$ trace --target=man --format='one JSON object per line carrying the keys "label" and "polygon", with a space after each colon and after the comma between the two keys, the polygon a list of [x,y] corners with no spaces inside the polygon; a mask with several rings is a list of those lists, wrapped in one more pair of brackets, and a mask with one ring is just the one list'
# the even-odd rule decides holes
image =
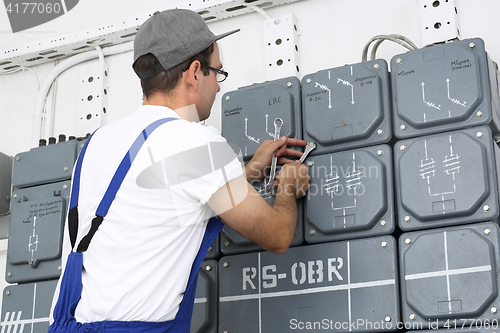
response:
{"label": "man", "polygon": [[273,206],[269,206],[247,181],[262,179],[274,152],[279,156],[301,156],[300,152],[287,148],[287,144],[305,146],[305,141],[283,137],[276,141],[266,140],[243,169],[233,153],[228,152],[225,141],[215,129],[197,123],[207,118],[219,88],[216,75],[228,75],[222,71],[217,40],[232,33],[214,37],[199,14],[186,10],[170,10],[156,13],[138,30],[134,50],[134,69],[140,78],[144,94],[144,105],[133,114],[96,131],[80,154],[74,171],[70,209],[68,220],[69,235],[65,235],[63,258],[69,255],[54,299],[50,332],[110,331],[115,332],[189,332],[196,280],[199,265],[221,227],[221,222],[211,218],[214,211],[231,227],[269,251],[283,253],[291,243],[295,231],[297,216],[296,199],[304,195],[310,180],[305,165],[280,157],[280,162],[285,163],[278,177],[278,190]]}

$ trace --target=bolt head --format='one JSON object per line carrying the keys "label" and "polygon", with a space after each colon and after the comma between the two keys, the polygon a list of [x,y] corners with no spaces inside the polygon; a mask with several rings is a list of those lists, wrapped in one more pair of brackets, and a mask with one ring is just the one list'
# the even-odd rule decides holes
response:
{"label": "bolt head", "polygon": [[411,239],[407,238],[406,240],[405,238],[405,244],[410,244],[411,243]]}
{"label": "bolt head", "polygon": [[476,115],[478,116],[476,117],[482,117],[483,113],[482,111],[477,111]]}
{"label": "bolt head", "polygon": [[491,209],[489,205],[484,205],[483,208],[484,213],[485,212],[489,212]]}
{"label": "bolt head", "polygon": [[206,271],[209,271],[213,268],[209,265],[208,265],[205,267]]}
{"label": "bolt head", "polygon": [[232,98],[228,95],[225,97],[226,101],[228,101]]}
{"label": "bolt head", "polygon": [[410,320],[416,320],[416,315],[414,314],[410,314],[409,316]]}
{"label": "bolt head", "polygon": [[20,156],[16,156],[16,161],[20,161],[21,159],[21,157]]}
{"label": "bolt head", "polygon": [[484,234],[486,235],[490,235],[491,234],[491,230],[487,228],[485,229],[484,230]]}
{"label": "bolt head", "polygon": [[7,296],[10,295],[10,291],[8,289],[5,293]]}
{"label": "bolt head", "polygon": [[13,198],[18,198],[18,196],[19,195],[15,194],[14,193]]}
{"label": "bolt head", "polygon": [[33,266],[34,262],[35,261],[31,260],[28,262],[30,266]]}
{"label": "bolt head", "polygon": [[388,243],[384,241],[381,243],[381,245],[384,249],[385,248],[388,246]]}
{"label": "bolt head", "polygon": [[309,78],[306,80],[307,84],[309,84],[313,81]]}
{"label": "bolt head", "polygon": [[398,58],[396,61],[397,64],[400,65],[404,62],[403,61],[401,58]]}
{"label": "bolt head", "polygon": [[477,138],[483,138],[484,137],[484,133],[479,131],[479,132],[476,133]]}
{"label": "bolt head", "polygon": [[10,272],[8,272],[7,275],[9,277],[11,277],[13,274]]}
{"label": "bolt head", "polygon": [[294,87],[293,86],[292,82],[288,82],[287,85],[287,87],[292,88],[290,87]]}
{"label": "bolt head", "polygon": [[224,245],[227,247],[230,246],[230,242],[229,241],[225,241]]}
{"label": "bolt head", "polygon": [[65,183],[65,185],[63,185],[63,189],[68,189],[68,187]]}
{"label": "bolt head", "polygon": [[390,316],[386,316],[385,319],[386,322],[391,322],[392,318]]}
{"label": "bolt head", "polygon": [[406,151],[407,147],[405,145],[401,145],[400,147],[400,151]]}
{"label": "bolt head", "polygon": [[495,142],[496,143],[498,143],[496,144],[500,143],[500,136],[494,136],[494,138],[493,138]]}
{"label": "bolt head", "polygon": [[475,49],[476,45],[475,43],[471,42],[469,45],[469,46],[471,49]]}
{"label": "bolt head", "polygon": [[309,168],[310,167],[314,166],[314,162],[313,161],[309,161],[308,164]]}
{"label": "bolt head", "polygon": [[406,125],[402,124],[400,127],[401,130],[404,131],[406,130]]}
{"label": "bolt head", "polygon": [[317,232],[313,229],[312,229],[309,231],[310,235],[315,235],[316,233]]}
{"label": "bolt head", "polygon": [[404,220],[406,221],[404,222],[411,222],[412,219],[411,216],[407,216],[409,215],[405,216]]}
{"label": "bolt head", "polygon": [[383,220],[380,222],[381,226],[385,227],[387,224],[388,223],[384,220]]}
{"label": "bolt head", "polygon": [[385,132],[381,129],[378,129],[377,132],[378,135],[383,135],[384,133]]}
{"label": "bolt head", "polygon": [[380,69],[380,65],[378,64],[374,64],[374,68],[375,70],[379,70]]}
{"label": "bolt head", "polygon": [[378,150],[377,153],[378,156],[383,156],[384,155],[384,151],[382,150]]}
{"label": "bolt head", "polygon": [[68,171],[69,170],[68,167],[64,167],[63,169],[64,171]]}
{"label": "bolt head", "polygon": [[490,310],[492,314],[496,314],[498,311],[499,310],[495,307],[492,307]]}
{"label": "bolt head", "polygon": [[227,268],[229,265],[229,263],[228,262],[224,262],[223,265],[223,267]]}

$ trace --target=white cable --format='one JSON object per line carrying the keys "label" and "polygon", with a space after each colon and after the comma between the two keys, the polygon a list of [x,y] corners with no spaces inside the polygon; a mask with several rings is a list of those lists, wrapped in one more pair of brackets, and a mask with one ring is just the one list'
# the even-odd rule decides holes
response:
{"label": "white cable", "polygon": [[[396,34],[391,34],[387,36],[389,36],[397,38],[407,43],[407,45],[411,46],[414,50],[419,48],[412,42],[412,41],[404,36]],[[370,56],[370,60],[372,60],[376,59],[376,53],[380,45],[385,39],[379,39],[374,45],[372,48]]]}
{"label": "white cable", "polygon": [[368,49],[371,43],[377,40],[389,40],[401,45],[409,50],[413,50],[416,49],[416,45],[408,39],[406,37],[399,35],[378,35],[374,37],[364,46],[362,53],[362,60],[363,62],[367,60],[367,57]]}
{"label": "white cable", "polygon": [[[53,68],[44,81],[41,87],[37,98],[34,116],[34,123],[32,141],[33,148],[34,147],[38,146],[38,142],[41,137],[41,132],[43,124],[43,109],[48,92],[55,78],[67,69],[77,64],[97,58],[99,56],[97,50],[93,50],[70,57]],[[130,51],[133,50],[133,42],[129,42],[105,48],[102,51],[104,56],[112,55]]]}
{"label": "white cable", "polygon": [[257,6],[251,6],[250,8],[264,16],[265,18],[269,20],[273,18],[268,14],[267,13],[266,11],[261,8]]}

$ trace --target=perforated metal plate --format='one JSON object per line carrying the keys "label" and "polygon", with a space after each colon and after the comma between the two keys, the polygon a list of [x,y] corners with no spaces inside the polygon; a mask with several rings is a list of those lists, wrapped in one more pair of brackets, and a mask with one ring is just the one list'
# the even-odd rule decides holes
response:
{"label": "perforated metal plate", "polygon": [[13,195],[9,235],[6,270],[6,281],[10,283],[35,281],[51,279],[56,279],[60,276],[61,252],[65,217],[67,210],[70,191],[70,181],[57,183],[16,190]]}
{"label": "perforated metal plate", "polygon": [[500,262],[498,257],[499,249],[499,228],[497,224],[489,222],[448,228],[415,232],[403,234],[399,240],[400,265],[401,273],[401,295],[403,319],[405,323],[421,322],[424,328],[431,328],[431,322],[440,327],[447,325],[453,328],[453,319],[462,325],[465,320],[468,326],[474,320],[480,319],[484,323],[486,319],[491,323],[493,319],[500,320],[497,311],[500,304],[498,292]]}
{"label": "perforated metal plate", "polygon": [[253,253],[223,257],[219,262],[219,332],[261,333],[292,332],[309,329],[320,332],[347,332],[351,331],[364,332],[395,330],[399,315],[399,304],[395,240],[390,236],[384,236],[357,240],[312,245],[293,248],[281,255],[265,252]]}
{"label": "perforated metal plate", "polygon": [[13,162],[11,157],[4,154],[0,152],[0,215],[4,215],[9,213],[10,207],[10,199],[12,184],[11,185],[12,170],[12,166]]}
{"label": "perforated metal plate", "polygon": [[398,216],[398,224],[402,230],[410,230],[493,220],[497,218],[499,214],[498,175],[497,177],[499,150],[492,140],[490,128],[486,127],[478,127],[469,129],[422,137],[397,142],[394,149]]}
{"label": "perforated metal plate", "polygon": [[[220,234],[221,242],[221,251],[223,255],[235,254],[262,250],[262,248],[254,242],[243,236],[226,224],[223,228]],[[304,198],[297,199],[297,206],[298,212],[297,223],[294,237],[290,246],[302,245],[304,238],[303,233],[304,219],[303,220],[304,212]],[[252,185],[268,204],[273,205],[275,196],[271,191],[266,191],[266,185],[270,178],[267,176],[260,181],[256,181],[252,182]],[[277,168],[277,175],[281,169],[280,165]]]}
{"label": "perforated metal plate", "polygon": [[324,70],[304,76],[302,80],[302,100],[303,106],[304,140],[317,142],[318,147],[310,154],[315,155],[387,142],[391,139],[390,96],[389,77],[387,63],[382,59],[371,61]]}
{"label": "perforated metal plate", "polygon": [[15,156],[13,170],[12,183],[14,187],[21,188],[55,182],[69,180],[76,160],[77,143],[76,140],[72,140],[46,146],[34,148],[27,152],[20,153]]}
{"label": "perforated metal plate", "polygon": [[250,159],[264,140],[273,139],[275,131],[274,120],[280,117],[283,121],[281,136],[285,135],[289,137],[302,138],[302,125],[300,109],[300,83],[296,76],[277,80],[240,88],[235,91],[227,92],[222,98],[222,134],[229,143],[233,143],[240,147],[245,160]]}
{"label": "perforated metal plate", "polygon": [[306,242],[313,243],[388,234],[395,230],[393,197],[392,152],[389,146],[382,145],[337,153],[308,157],[309,175],[311,176],[310,185],[305,204],[306,218],[304,222]]}
{"label": "perforated metal plate", "polygon": [[218,262],[214,260],[206,260],[202,262],[199,270],[197,286],[191,323],[191,333],[217,333],[217,321],[218,313],[217,304],[218,286],[217,282],[218,278]]}
{"label": "perforated metal plate", "polygon": [[486,53],[483,40],[477,38],[443,44],[417,50],[394,56],[391,61],[391,65],[394,130],[396,137],[403,138],[447,131],[481,125],[489,125],[492,129],[494,135],[498,135],[500,108],[498,86],[495,66]]}
{"label": "perforated metal plate", "polygon": [[7,286],[3,292],[2,310],[1,321],[2,331],[15,333],[20,332],[47,333],[49,325],[49,319],[50,309],[57,283],[57,280],[47,281],[34,283],[14,285]]}

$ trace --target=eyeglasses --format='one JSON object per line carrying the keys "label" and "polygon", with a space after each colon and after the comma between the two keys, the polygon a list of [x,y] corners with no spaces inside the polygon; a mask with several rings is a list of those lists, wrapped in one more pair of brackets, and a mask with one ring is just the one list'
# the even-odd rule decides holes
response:
{"label": "eyeglasses", "polygon": [[207,65],[201,64],[201,67],[211,70],[215,71],[216,72],[216,76],[217,82],[221,83],[222,82],[228,77],[228,72],[224,71],[220,69],[217,69],[213,67]]}

